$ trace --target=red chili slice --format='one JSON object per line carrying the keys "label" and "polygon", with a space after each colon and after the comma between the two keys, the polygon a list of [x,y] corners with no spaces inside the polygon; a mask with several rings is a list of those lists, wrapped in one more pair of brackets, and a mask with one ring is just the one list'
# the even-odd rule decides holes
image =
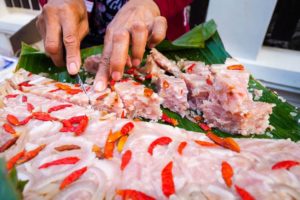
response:
{"label": "red chili slice", "polygon": [[34,110],[34,106],[30,103],[27,103],[27,110],[28,112],[32,112]]}
{"label": "red chili slice", "polygon": [[59,89],[55,89],[48,91],[51,93],[52,93],[62,90],[58,88]]}
{"label": "red chili slice", "polygon": [[42,169],[47,168],[53,166],[61,165],[72,164],[76,164],[80,159],[77,157],[67,157],[59,159],[49,162],[48,162],[40,166],[39,169]]}
{"label": "red chili slice", "polygon": [[17,161],[17,164],[21,164],[31,160],[32,159],[38,155],[46,146],[44,143],[43,145],[41,145],[38,147],[30,151],[26,152],[25,153],[23,157]]}
{"label": "red chili slice", "polygon": [[25,152],[25,150],[22,151],[18,153],[10,159],[7,161],[6,166],[7,170],[11,170],[16,164],[18,160],[24,156]]}
{"label": "red chili slice", "polygon": [[238,144],[231,138],[230,137],[226,138],[221,138],[216,135],[213,133],[209,131],[210,132],[207,132],[206,136],[212,140],[212,141],[221,146],[225,148],[227,148],[233,151],[235,151],[239,153],[240,152],[240,148]]}
{"label": "red chili slice", "polygon": [[300,165],[300,162],[292,160],[283,160],[285,161],[281,161],[276,163],[272,166],[272,170],[285,169],[289,170],[291,167],[295,166]]}
{"label": "red chili slice", "polygon": [[54,148],[55,150],[60,152],[65,151],[67,151],[81,149],[81,147],[80,146],[71,144],[72,145],[65,145],[59,146]]}
{"label": "red chili slice", "polygon": [[175,119],[168,116],[167,114],[163,113],[162,118],[161,116],[162,121],[163,121],[174,126],[177,126],[178,125],[178,121]]}
{"label": "red chili slice", "polygon": [[199,123],[198,125],[201,126],[199,127],[205,131],[210,131],[211,129],[207,124],[203,123]]}
{"label": "red chili slice", "polygon": [[230,65],[232,66],[228,66],[227,69],[230,70],[244,70],[244,66],[242,65]]}
{"label": "red chili slice", "polygon": [[32,116],[29,116],[24,119],[25,120],[20,121],[19,125],[24,125],[28,123],[31,118],[32,120]]}
{"label": "red chili slice", "polygon": [[208,85],[213,85],[213,83],[210,78],[208,78],[207,77],[206,82]]}
{"label": "red chili slice", "polygon": [[124,135],[128,134],[134,127],[134,124],[131,122],[129,122],[125,124],[121,129],[121,133]]}
{"label": "red chili slice", "polygon": [[169,88],[169,84],[165,79],[163,82],[163,87],[164,89]]}
{"label": "red chili slice", "polygon": [[192,73],[194,68],[196,65],[196,63],[191,64],[187,69],[187,72]]}
{"label": "red chili slice", "polygon": [[227,186],[230,187],[232,186],[232,182],[233,172],[234,174],[233,169],[229,163],[225,161],[224,162],[223,160],[221,169],[222,175],[222,176]]}
{"label": "red chili slice", "polygon": [[152,74],[147,74],[145,77],[146,80],[152,79]]}
{"label": "red chili slice", "polygon": [[128,150],[123,154],[122,159],[120,169],[123,171],[130,161],[132,156],[132,154],[131,150]]}
{"label": "red chili slice", "polygon": [[131,75],[135,74],[136,68],[137,67],[133,67],[129,68],[126,72],[127,74]]}
{"label": "red chili slice", "polygon": [[107,160],[108,159],[113,157],[113,154],[115,146],[115,142],[110,142],[110,140],[113,136],[114,135],[112,131],[111,130],[107,138],[104,148],[104,156]]}
{"label": "red chili slice", "polygon": [[15,98],[20,94],[8,94],[10,95],[6,95],[5,98],[9,99],[10,98]]}
{"label": "red chili slice", "polygon": [[126,115],[124,109],[121,114],[121,118],[126,118]]}
{"label": "red chili slice", "polygon": [[132,79],[126,78],[124,78],[119,81],[121,82],[127,82],[131,80]]}
{"label": "red chili slice", "polygon": [[53,121],[57,119],[55,118],[53,118],[49,113],[41,112],[35,112],[33,113],[32,114],[32,118],[35,119],[43,121]]}
{"label": "red chili slice", "polygon": [[82,116],[78,116],[72,117],[68,120],[72,123],[81,123],[79,122],[85,118],[87,118],[87,116],[86,115],[80,115]]}
{"label": "red chili slice", "polygon": [[22,101],[23,103],[27,102],[28,99],[27,96],[23,95],[22,97]]}
{"label": "red chili slice", "polygon": [[153,93],[154,93],[152,89],[148,88],[145,88],[144,91],[144,96],[149,97],[151,97]]}
{"label": "red chili slice", "polygon": [[20,123],[20,122],[17,117],[13,116],[15,115],[8,114],[6,118],[9,123],[15,126],[19,125]]}
{"label": "red chili slice", "polygon": [[34,85],[28,83],[31,81],[25,81],[19,84],[17,85],[21,87],[23,86],[26,87],[30,87]]}
{"label": "red chili slice", "polygon": [[243,200],[255,200],[255,198],[248,192],[244,189],[240,187],[237,185],[235,185],[235,189],[238,194],[241,198]]}
{"label": "red chili slice", "polygon": [[109,83],[110,87],[113,88],[116,82],[117,81],[111,80]]}
{"label": "red chili slice", "polygon": [[15,144],[18,139],[18,136],[15,136],[15,137],[9,140],[0,147],[0,153],[1,153],[5,151],[13,145]]}
{"label": "red chili slice", "polygon": [[2,126],[4,130],[8,133],[13,134],[13,135],[17,133],[16,132],[14,128],[10,125],[6,123],[5,122]]}
{"label": "red chili slice", "polygon": [[205,141],[197,140],[195,140],[195,144],[196,143],[201,146],[210,147],[214,147],[219,146],[217,144]]}
{"label": "red chili slice", "polygon": [[148,153],[151,155],[153,155],[153,151],[156,146],[159,145],[167,145],[172,142],[172,139],[169,137],[161,137],[157,139],[152,142],[148,148]]}
{"label": "red chili slice", "polygon": [[173,177],[173,171],[172,173],[173,166],[173,162],[171,161],[164,167],[161,173],[162,185],[162,190],[165,196],[169,198],[169,196],[175,193],[175,189]]}
{"label": "red chili slice", "polygon": [[55,112],[53,111],[58,111],[68,107],[72,107],[72,104],[64,104],[56,106],[55,106],[48,109],[48,113]]}
{"label": "red chili slice", "polygon": [[123,189],[121,190],[117,190],[116,192],[118,196],[119,194],[122,198],[122,200],[154,200],[156,199],[144,193],[136,190],[127,189]]}
{"label": "red chili slice", "polygon": [[87,171],[87,167],[84,167],[80,169],[75,171],[70,174],[64,179],[60,185],[60,190],[62,190],[77,180]]}
{"label": "red chili slice", "polygon": [[60,83],[56,83],[55,85],[58,89],[65,90],[71,89],[72,88],[68,85]]}
{"label": "red chili slice", "polygon": [[82,134],[82,132],[83,134],[86,128],[87,128],[88,124],[89,121],[87,116],[83,116],[82,120],[80,121],[78,125],[75,129],[74,132],[76,136],[78,136]]}
{"label": "red chili slice", "polygon": [[184,141],[180,143],[177,150],[180,155],[182,155],[184,149],[187,145],[187,142]]}
{"label": "red chili slice", "polygon": [[81,89],[68,89],[66,90],[65,90],[67,94],[75,95],[76,94],[83,92]]}
{"label": "red chili slice", "polygon": [[103,94],[96,98],[97,101],[101,101],[102,100],[109,95],[107,94],[109,93],[104,93],[106,94]]}

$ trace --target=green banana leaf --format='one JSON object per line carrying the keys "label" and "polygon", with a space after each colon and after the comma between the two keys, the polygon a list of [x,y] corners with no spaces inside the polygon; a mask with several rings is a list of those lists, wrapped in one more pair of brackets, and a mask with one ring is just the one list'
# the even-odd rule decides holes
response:
{"label": "green banana leaf", "polygon": [[18,181],[17,177],[17,173],[15,169],[12,169],[10,173],[7,173],[4,160],[2,159],[0,159],[0,199],[3,200],[17,200],[21,199],[21,190],[22,192],[26,182]]}
{"label": "green banana leaf", "polygon": [[[181,58],[198,61],[203,61],[208,64],[223,63],[230,55],[226,51],[217,30],[216,25],[212,20],[196,27],[173,42],[167,41],[163,42],[156,48],[169,58],[176,60]],[[249,91],[256,89],[263,90],[263,94],[259,101],[271,103],[276,105],[273,109],[273,113],[270,118],[270,124],[275,128],[272,130],[267,130],[265,134],[261,135],[252,135],[247,137],[260,138],[286,139],[289,138],[294,141],[300,141],[300,126],[299,122],[300,118],[300,114],[299,110],[287,102],[283,102],[276,93],[274,93],[265,87],[259,82],[252,77],[251,76],[249,83]],[[34,73],[47,73],[50,78],[64,82],[73,82],[76,80],[69,76],[65,68],[57,68],[45,54],[34,49],[27,45],[23,44],[20,58],[17,69],[23,68]],[[204,132],[197,124],[192,122],[185,118],[180,117],[177,113],[172,112],[167,109],[163,109],[164,112],[171,117],[176,118],[179,123],[178,127],[197,132]],[[101,53],[103,48],[102,46],[96,46],[81,51],[82,58],[83,62],[88,56]],[[215,133],[223,137],[231,136],[236,137],[243,137],[245,136],[232,135],[214,128]],[[83,80],[90,75],[81,70],[80,74]]]}

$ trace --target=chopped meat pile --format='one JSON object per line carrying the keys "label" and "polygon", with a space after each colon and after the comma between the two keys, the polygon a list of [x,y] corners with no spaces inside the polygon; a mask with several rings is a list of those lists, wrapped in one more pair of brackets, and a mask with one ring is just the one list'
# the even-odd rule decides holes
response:
{"label": "chopped meat pile", "polygon": [[[269,117],[272,112],[272,108],[274,105],[267,103],[253,101],[252,95],[248,90],[248,84],[250,75],[239,62],[233,59],[227,59],[225,64],[219,64],[208,66],[201,62],[186,61],[177,63],[177,64],[169,60],[156,50],[153,49],[150,56],[157,65],[178,78],[182,78],[185,82],[189,92],[188,97],[189,107],[195,110],[202,112],[205,120],[212,127],[216,127],[227,132],[245,135],[254,134],[263,134],[269,126]],[[168,105],[171,110],[176,110],[172,106]],[[184,72],[179,71],[180,67],[184,69]],[[178,102],[175,98],[174,102],[175,106]],[[149,69],[156,69],[153,67]]]}
{"label": "chopped meat pile", "polygon": [[[169,109],[179,114],[184,117],[192,110],[202,113],[205,121],[211,127],[215,127],[227,132],[244,135],[255,134],[263,134],[269,126],[269,117],[272,112],[273,105],[265,102],[253,101],[252,95],[248,90],[248,85],[250,74],[240,63],[233,59],[229,59],[223,64],[217,64],[209,66],[201,62],[191,61],[181,61],[177,63],[168,59],[155,49],[152,49],[145,66],[140,70],[134,68],[130,69],[132,76],[138,80],[145,80],[149,76],[156,87],[154,89],[145,87],[144,85],[129,78],[124,79],[119,82],[110,84],[110,87],[101,92],[94,91],[92,86],[86,85],[88,95],[90,97],[93,108],[101,111],[105,114],[112,113],[118,117],[135,119],[139,117],[156,121],[161,120],[166,121],[161,110],[161,106]],[[60,101],[64,101],[84,107],[88,106],[88,98],[78,85],[57,82],[41,76],[32,74],[24,70],[20,70],[8,81],[12,87],[21,91]],[[86,68],[95,66],[99,64],[99,56],[94,56],[87,59],[85,64]]]}

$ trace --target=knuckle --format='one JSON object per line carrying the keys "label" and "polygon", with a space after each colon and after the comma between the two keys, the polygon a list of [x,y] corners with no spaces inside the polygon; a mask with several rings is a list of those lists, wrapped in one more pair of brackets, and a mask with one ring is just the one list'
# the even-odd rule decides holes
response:
{"label": "knuckle", "polygon": [[113,68],[117,68],[121,66],[123,64],[121,60],[119,59],[111,59],[110,64],[111,67]]}
{"label": "knuckle", "polygon": [[66,46],[73,46],[77,45],[77,37],[75,35],[71,34],[68,34],[63,37],[63,41]]}
{"label": "knuckle", "polygon": [[106,30],[105,36],[112,35],[114,31],[112,27],[110,26],[108,26]]}
{"label": "knuckle", "polygon": [[151,40],[153,43],[158,43],[164,39],[164,36],[160,34],[156,33],[153,33]]}
{"label": "knuckle", "polygon": [[46,39],[45,44],[45,49],[47,53],[52,54],[56,54],[58,52],[59,48],[59,44],[57,42],[51,41],[50,41]]}
{"label": "knuckle", "polygon": [[59,10],[61,12],[66,12],[70,10],[71,9],[71,5],[67,3],[64,3],[60,5]]}
{"label": "knuckle", "polygon": [[77,57],[73,54],[71,53],[73,52],[69,53],[66,55],[66,58],[68,62],[75,61],[77,60]]}
{"label": "knuckle", "polygon": [[162,24],[167,25],[167,19],[166,18],[162,16],[159,16],[157,17],[158,19]]}
{"label": "knuckle", "polygon": [[145,31],[147,28],[147,26],[145,25],[146,24],[140,21],[137,21],[132,24],[132,29],[136,31]]}
{"label": "knuckle", "polygon": [[54,6],[50,4],[46,4],[43,8],[42,13],[42,15],[49,16],[51,16],[55,11],[56,13],[57,8]]}
{"label": "knuckle", "polygon": [[127,39],[128,37],[129,36],[127,31],[123,30],[124,31],[119,31],[114,33],[113,39],[115,42],[119,42]]}

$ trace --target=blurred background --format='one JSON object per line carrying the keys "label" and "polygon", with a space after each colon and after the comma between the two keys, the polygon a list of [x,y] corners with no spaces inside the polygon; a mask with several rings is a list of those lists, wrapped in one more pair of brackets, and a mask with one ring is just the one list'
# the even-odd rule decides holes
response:
{"label": "blurred background", "polygon": [[[270,88],[275,90],[293,104],[299,107],[300,105],[300,0],[194,0],[192,4],[186,8],[186,14],[191,28],[209,19],[214,19],[218,26],[218,30],[228,52],[234,57],[247,66],[254,76]],[[41,9],[37,0],[0,0],[0,69],[1,75],[0,80],[4,78],[14,67],[21,45],[22,41],[34,45],[38,48],[43,49],[41,39],[35,27],[35,20]]]}

